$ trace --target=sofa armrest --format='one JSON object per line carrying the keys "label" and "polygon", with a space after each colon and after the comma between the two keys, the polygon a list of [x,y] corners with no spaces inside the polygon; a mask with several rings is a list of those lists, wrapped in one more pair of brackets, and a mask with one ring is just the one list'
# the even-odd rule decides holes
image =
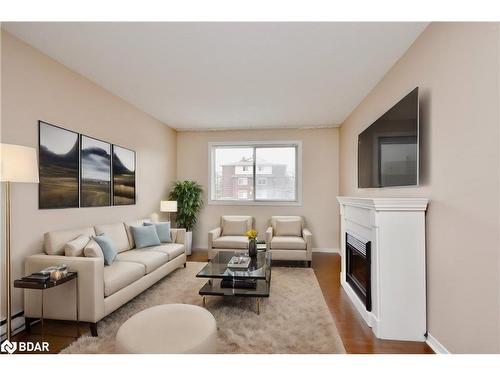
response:
{"label": "sofa armrest", "polygon": [[[79,317],[81,321],[91,322],[95,323],[104,317],[104,258],[78,257],[71,257],[56,255],[37,254],[27,257],[25,263],[25,274],[31,274],[49,266],[53,266],[63,263],[67,265],[70,271],[78,271]],[[44,317],[49,319],[70,320],[76,320],[76,297],[75,280],[54,287],[44,291]],[[25,317],[38,318],[41,314],[41,291],[25,289],[24,293],[25,305]]]}
{"label": "sofa armrest", "polygon": [[208,250],[213,249],[213,241],[221,236],[222,229],[220,228],[222,227],[218,227],[208,232]]}
{"label": "sofa armrest", "polygon": [[312,233],[307,229],[305,227],[302,231],[302,235],[306,243],[307,260],[312,260]]}
{"label": "sofa armrest", "polygon": [[184,228],[172,228],[171,231],[176,233],[175,243],[181,244],[185,245],[186,229]]}
{"label": "sofa armrest", "polygon": [[268,227],[265,233],[266,237],[265,236],[266,242],[266,246],[267,250],[270,250],[270,247],[273,235],[273,227],[271,226],[269,227]]}

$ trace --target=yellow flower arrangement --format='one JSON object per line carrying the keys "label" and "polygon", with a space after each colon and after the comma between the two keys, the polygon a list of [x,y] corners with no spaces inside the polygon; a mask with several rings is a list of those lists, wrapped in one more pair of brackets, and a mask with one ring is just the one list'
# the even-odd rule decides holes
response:
{"label": "yellow flower arrangement", "polygon": [[255,240],[257,238],[258,232],[256,230],[252,229],[246,232],[246,236],[247,236],[249,240]]}

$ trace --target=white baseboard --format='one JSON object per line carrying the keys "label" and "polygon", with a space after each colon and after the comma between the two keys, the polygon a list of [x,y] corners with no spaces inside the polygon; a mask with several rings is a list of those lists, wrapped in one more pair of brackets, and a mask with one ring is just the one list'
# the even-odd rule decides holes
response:
{"label": "white baseboard", "polygon": [[433,351],[437,354],[451,354],[438,340],[429,333],[428,332],[426,342]]}
{"label": "white baseboard", "polygon": [[340,254],[340,249],[334,248],[314,248],[313,247],[312,252],[321,253],[331,253]]}

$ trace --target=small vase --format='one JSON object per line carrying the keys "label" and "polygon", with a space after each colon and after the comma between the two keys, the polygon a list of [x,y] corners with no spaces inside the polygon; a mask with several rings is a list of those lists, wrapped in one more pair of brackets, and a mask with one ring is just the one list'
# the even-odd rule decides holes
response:
{"label": "small vase", "polygon": [[248,246],[249,252],[249,256],[251,257],[255,257],[257,254],[257,244],[255,239],[251,239],[249,242],[249,248]]}

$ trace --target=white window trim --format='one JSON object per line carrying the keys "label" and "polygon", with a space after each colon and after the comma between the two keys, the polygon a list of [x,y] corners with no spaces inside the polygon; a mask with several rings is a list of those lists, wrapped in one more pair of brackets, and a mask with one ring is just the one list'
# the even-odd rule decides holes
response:
{"label": "white window trim", "polygon": [[[302,141],[237,141],[235,142],[208,142],[208,170],[209,178],[208,205],[232,205],[237,206],[241,205],[248,206],[302,206]],[[214,175],[212,172],[212,167],[215,160],[215,147],[221,146],[232,147],[243,147],[266,146],[270,147],[274,146],[278,146],[282,147],[287,145],[297,147],[296,164],[296,201],[279,201],[257,200],[244,201],[234,200],[214,200],[213,197],[215,182]]]}

